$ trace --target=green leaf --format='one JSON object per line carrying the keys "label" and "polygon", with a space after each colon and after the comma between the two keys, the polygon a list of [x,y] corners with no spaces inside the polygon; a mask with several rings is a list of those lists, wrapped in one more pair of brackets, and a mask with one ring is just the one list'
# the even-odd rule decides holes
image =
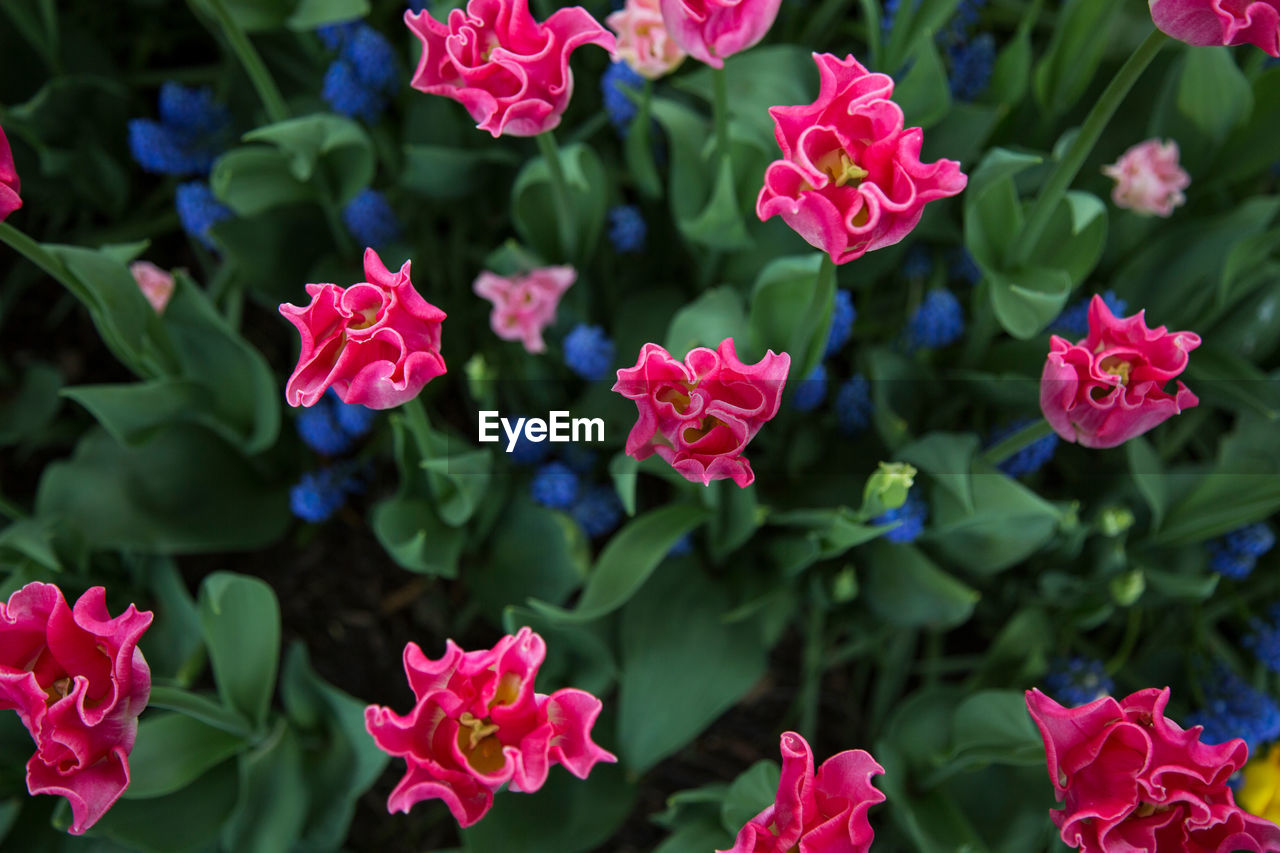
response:
{"label": "green leaf", "polygon": [[737,195],[736,183],[731,161],[723,160],[715,171],[715,178],[710,195],[695,215],[677,215],[677,225],[685,238],[697,244],[721,251],[729,251],[750,248],[752,244],[746,231]]}
{"label": "green leaf", "polygon": [[733,844],[733,835],[727,834],[719,823],[706,819],[700,819],[694,822],[680,825],[670,836],[654,849],[653,853],[705,853],[710,850],[728,849]]}
{"label": "green leaf", "polygon": [[129,757],[130,784],[123,795],[125,799],[150,799],[172,793],[185,787],[206,772],[247,746],[247,741],[182,714],[167,713],[162,715],[149,714],[139,724],[136,743]]}
{"label": "green leaf", "polygon": [[940,776],[991,763],[1006,765],[1038,765],[1044,761],[1044,743],[1027,711],[1024,694],[1017,690],[983,690],[965,698],[956,709],[952,723],[952,747],[947,766],[933,778],[936,782]]}
{"label": "green leaf", "polygon": [[252,216],[287,204],[315,201],[319,198],[314,188],[291,171],[289,157],[285,152],[260,146],[234,148],[217,159],[211,174],[210,185],[216,197],[239,216]]}
{"label": "green leaf", "polygon": [[730,609],[726,593],[697,570],[668,563],[624,609],[621,622],[621,672],[618,735],[621,759],[632,772],[641,773],[689,742],[752,687],[765,671],[765,650],[758,630],[749,620],[725,625],[721,617]]}
{"label": "green leaf", "polygon": [[1068,275],[1072,288],[1079,286],[1095,268],[1102,256],[1108,233],[1108,215],[1105,203],[1094,195],[1079,191],[1069,191],[1055,210],[1033,254],[1038,267],[1061,270]]}
{"label": "green leaf", "polygon": [[623,452],[619,452],[613,456],[609,464],[609,473],[623,507],[628,516],[634,516],[636,512],[636,489],[638,478],[639,461]]}
{"label": "green leaf", "polygon": [[933,39],[922,38],[917,41],[909,71],[894,88],[894,100],[902,108],[906,125],[928,128],[940,121],[952,107],[952,96],[945,69]]}
{"label": "green leaf", "polygon": [[947,491],[935,492],[932,542],[951,560],[978,575],[989,575],[1003,571],[1017,564],[1045,545],[1055,534],[1060,520],[1061,512],[1029,489],[982,462],[974,464],[971,480],[974,510],[970,511]]}
{"label": "green leaf", "polygon": [[1212,140],[1221,141],[1235,128],[1248,118],[1253,108],[1253,94],[1249,82],[1236,64],[1232,54],[1225,46],[1187,47],[1177,94],[1177,109]]}
{"label": "green leaf", "polygon": [[365,18],[370,12],[369,0],[299,0],[295,9],[285,22],[290,29],[301,31],[309,31],[330,24]]}
{"label": "green leaf", "polygon": [[1147,503],[1152,513],[1152,531],[1158,531],[1170,501],[1170,497],[1163,465],[1158,455],[1145,437],[1139,436],[1126,442],[1125,449],[1131,475],[1139,491]]}
{"label": "green leaf", "polygon": [[244,141],[269,143],[287,156],[289,172],[300,182],[311,183],[318,173],[335,204],[345,204],[372,182],[376,167],[376,155],[372,141],[361,125],[356,121],[330,113],[317,113],[257,128],[244,135]]}
{"label": "green leaf", "polygon": [[712,512],[708,525],[707,537],[712,558],[717,563],[749,541],[762,522],[755,487],[741,488],[729,481],[719,481],[712,484],[707,491]]}
{"label": "green leaf", "polygon": [[103,428],[119,443],[133,446],[144,444],[156,430],[176,420],[185,420],[192,411],[198,409],[202,390],[196,383],[180,378],[161,378],[147,382],[66,387],[61,393],[89,411]]}
{"label": "green leaf", "polygon": [[1207,181],[1229,183],[1252,176],[1268,168],[1275,159],[1272,149],[1275,139],[1280,138],[1280,66],[1266,70],[1255,78],[1252,90],[1253,112],[1246,122],[1236,127],[1225,140],[1212,167],[1209,171]]}
{"label": "green leaf", "polygon": [[178,680],[181,684],[194,677],[192,669],[204,666],[204,652],[197,608],[173,560],[169,558],[156,556],[143,562],[147,586],[151,593],[155,618],[140,644],[152,671],[153,679],[158,676]]}
{"label": "green leaf", "polygon": [[481,185],[486,173],[511,167],[520,162],[509,149],[493,147],[457,148],[439,145],[421,145],[411,144],[404,147],[405,163],[400,183],[405,188],[429,198],[440,200],[458,200],[474,194]]}
{"label": "green leaf", "polygon": [[37,442],[46,435],[45,431],[56,415],[61,405],[59,394],[64,381],[62,373],[57,367],[41,361],[33,361],[23,368],[20,382],[16,390],[5,394],[5,400],[0,406],[0,448],[24,442]]}
{"label": "green leaf", "polygon": [[1040,157],[994,148],[986,155],[971,178],[964,196],[964,212],[965,246],[984,272],[1003,268],[1005,256],[1023,224],[1023,213],[1014,179],[1016,175],[1041,162]]}
{"label": "green leaf", "polygon": [[1021,26],[1013,38],[1008,41],[999,51],[993,69],[991,78],[982,100],[1006,105],[1009,107],[1018,106],[1026,96],[1032,74],[1033,53],[1030,38],[1031,26]]}
{"label": "green leaf", "polygon": [[869,544],[867,551],[867,577],[863,586],[863,597],[879,617],[889,624],[907,627],[951,628],[968,621],[980,594],[940,569],[920,551],[911,545],[894,545],[881,540]]}
{"label": "green leaf", "polygon": [[594,149],[582,143],[574,143],[558,150],[568,192],[568,204],[572,230],[576,235],[576,256],[570,256],[568,247],[560,245],[560,231],[556,218],[551,212],[555,210],[550,170],[546,161],[540,157],[532,159],[522,168],[513,185],[511,199],[511,216],[519,237],[542,257],[578,263],[590,257],[602,232],[608,203],[607,191],[608,177],[600,160]]}
{"label": "green leaf", "polygon": [[206,577],[201,586],[198,607],[214,678],[220,695],[228,705],[244,714],[254,725],[260,727],[265,723],[274,691],[280,646],[280,615],[275,593],[269,585],[260,579],[226,572],[217,572]]}
{"label": "green leaf", "polygon": [[1104,55],[1120,6],[1112,0],[1068,0],[1063,5],[1057,24],[1053,29],[1049,47],[1034,70],[1033,87],[1036,101],[1042,112],[1053,118],[1060,116],[1080,100],[1095,75]]}
{"label": "green leaf", "polygon": [[955,433],[935,432],[927,435],[898,450],[896,457],[912,464],[929,475],[955,498],[966,512],[973,512],[972,487],[970,481],[970,469],[979,446],[979,438],[971,433]]}
{"label": "green leaf", "polygon": [[1035,267],[1005,273],[984,269],[995,314],[1004,329],[1017,339],[1026,340],[1038,335],[1060,314],[1068,299],[1072,288],[1072,278],[1066,270],[1055,268]]}
{"label": "green leaf", "polygon": [[612,612],[630,600],[645,583],[658,565],[680,538],[707,520],[710,514],[706,509],[685,504],[675,504],[653,510],[630,521],[609,540],[587,580],[586,587],[574,610],[566,611],[534,599],[528,603],[538,611],[561,620],[573,622],[591,621]]}
{"label": "green leaf", "polygon": [[440,457],[424,459],[420,464],[427,473],[428,480],[440,518],[446,524],[452,527],[460,527],[470,519],[477,509],[487,490],[491,477],[492,452],[485,450],[477,450]]}
{"label": "green leaf", "polygon": [[777,798],[780,779],[780,768],[776,761],[765,759],[757,762],[741,774],[730,784],[721,808],[721,824],[725,830],[734,835],[747,823],[764,809],[774,804]]}
{"label": "green leaf", "polygon": [[666,349],[678,359],[695,347],[700,346],[715,349],[727,338],[742,339],[748,328],[748,323],[741,296],[735,289],[729,286],[721,286],[706,291],[693,302],[680,309],[671,320],[666,337]]}
{"label": "green leaf", "polygon": [[789,375],[793,380],[806,377],[820,361],[824,352],[834,304],[835,288],[834,266],[822,264],[823,257],[817,253],[799,257],[787,257],[776,259],[763,269],[757,278],[751,295],[749,323],[755,354],[760,357],[766,349],[789,354],[793,360]]}
{"label": "green leaf", "polygon": [[252,752],[242,755],[239,761],[240,789],[236,810],[223,829],[223,838],[227,849],[245,853],[277,853],[290,848],[302,833],[307,812],[309,794],[298,736],[282,721],[276,725],[270,737]]}
{"label": "green leaf", "polygon": [[485,612],[499,617],[507,605],[520,603],[531,597],[560,606],[580,584],[589,558],[580,529],[565,516],[542,507],[524,497],[510,502],[496,526],[503,534],[494,538],[487,560],[470,568],[467,574],[468,586],[474,602]]}
{"label": "green leaf", "polygon": [[179,791],[162,797],[144,800],[121,799],[95,824],[94,832],[146,853],[183,853],[196,850],[207,851],[235,807],[238,789],[238,779],[235,762],[224,761]]}
{"label": "green leaf", "polygon": [[235,449],[209,431],[193,425],[170,425],[136,448],[122,445],[97,428],[86,433],[70,460],[55,462],[45,469],[36,496],[36,513],[63,519],[96,548],[117,548],[165,554],[200,553],[263,547],[282,536],[290,520],[286,490],[276,483],[268,483]]}
{"label": "green leaf", "polygon": [[1240,413],[1253,411],[1270,421],[1280,420],[1280,380],[1270,378],[1250,361],[1213,345],[1206,345],[1197,349],[1189,362],[1184,378],[1187,383],[1201,394],[1201,403],[1220,406]]}

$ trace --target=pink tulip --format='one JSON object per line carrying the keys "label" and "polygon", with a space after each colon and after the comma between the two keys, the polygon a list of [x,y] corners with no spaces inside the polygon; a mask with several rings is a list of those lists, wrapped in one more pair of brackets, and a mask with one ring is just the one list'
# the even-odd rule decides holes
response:
{"label": "pink tulip", "polygon": [[743,451],[764,424],[777,414],[790,363],[789,354],[768,352],[758,364],[746,365],[737,359],[733,338],[725,339],[715,351],[700,347],[689,351],[683,364],[657,343],[644,344],[635,368],[618,370],[614,390],[635,401],[639,416],[626,441],[625,452],[640,461],[656,453],[689,480],[705,484],[721,479],[731,479],[742,489],[750,485],[756,477]]}
{"label": "pink tulip", "polygon": [[617,35],[616,56],[624,61],[639,74],[649,79],[656,79],[672,72],[684,61],[686,54],[668,33],[660,9],[660,0],[627,0],[624,8],[607,16],[606,23]]}
{"label": "pink tulip", "polygon": [[818,99],[808,106],[777,106],[770,108],[783,158],[768,165],[755,212],[762,221],[778,214],[810,244],[828,253],[835,264],[850,262],[869,251],[898,243],[917,225],[928,202],[960,193],[968,183],[957,162],[944,159],[925,165],[919,158],[923,137],[921,128],[903,129],[903,111],[890,99],[894,83],[888,75],[869,72],[851,56],[842,61],[829,54],[814,54],[822,82]]}
{"label": "pink tulip", "polygon": [[491,809],[494,793],[506,783],[511,791],[534,792],[545,783],[551,766],[558,763],[583,780],[597,762],[615,762],[617,758],[591,741],[590,731],[603,704],[585,691],[566,688],[547,696],[534,692],[534,683],[546,651],[543,639],[527,627],[504,637],[490,650],[464,652],[449,639],[442,659],[429,660],[415,642],[404,648],[404,668],[416,699],[414,709],[404,717],[383,706],[369,706],[365,713],[366,727],[380,749],[407,761],[407,772],[388,798],[388,812],[408,812],[413,805],[425,799],[442,799],[462,828],[476,823]]}
{"label": "pink tulip", "polygon": [[365,249],[364,266],[366,281],[345,288],[332,284],[306,284],[306,289],[312,300],[305,308],[283,303],[279,309],[283,316],[297,327],[302,339],[299,361],[286,386],[286,399],[291,406],[313,406],[331,385],[344,402],[379,409],[391,408],[415,397],[430,380],[447,372],[441,350],[441,325],[447,314],[424,300],[410,281],[410,262],[406,261],[398,273],[391,275],[373,249]]}
{"label": "pink tulip", "polygon": [[490,320],[493,332],[504,340],[520,340],[529,353],[536,354],[546,351],[542,333],[555,319],[557,307],[562,296],[576,280],[576,271],[570,265],[535,269],[525,274],[505,278],[488,271],[482,272],[473,285],[474,293],[493,302]]}
{"label": "pink tulip", "polygon": [[1108,696],[1075,708],[1065,708],[1034,688],[1026,694],[1027,707],[1044,740],[1049,778],[1064,808],[1049,813],[1064,842],[1086,853],[1134,853],[1138,851],[1177,851],[1181,853],[1215,853],[1280,851],[1280,827],[1238,808],[1226,780],[1247,761],[1248,749],[1241,738],[1217,746],[1201,743],[1199,725],[1186,731],[1163,715],[1171,691],[1147,688],[1118,701]]}
{"label": "pink tulip", "polygon": [[798,850],[807,853],[867,853],[875,837],[866,815],[871,806],[884,801],[886,796],[872,785],[871,777],[885,770],[864,750],[845,750],[827,759],[814,773],[814,761],[809,744],[798,733],[788,732],[781,736],[782,770],[776,801],[741,828],[732,849],[718,853],[791,853]]}
{"label": "pink tulip", "polygon": [[662,15],[671,38],[686,52],[697,60],[721,69],[725,58],[750,48],[762,40],[776,18],[782,0],[660,0]]}
{"label": "pink tulip", "polygon": [[156,312],[162,314],[173,292],[175,284],[173,275],[154,264],[147,261],[138,261],[131,263],[129,268],[140,290]]}
{"label": "pink tulip", "polygon": [[1149,0],[1150,10],[1156,27],[1172,37],[1188,44],[1199,46],[1253,44],[1274,57],[1280,56],[1280,0]]}
{"label": "pink tulip", "polygon": [[71,834],[82,834],[101,818],[130,784],[128,760],[137,733],[137,718],[146,705],[150,694],[150,670],[136,643],[152,622],[152,614],[131,606],[114,620],[108,614],[103,587],[89,588],[71,609],[56,585],[34,582],[13,593],[6,603],[0,603],[0,709],[14,709],[38,746],[26,767],[29,793],[65,796],[72,808]]}
{"label": "pink tulip", "polygon": [[1163,326],[1148,330],[1143,311],[1128,318],[1115,318],[1101,296],[1095,295],[1089,305],[1089,333],[1085,339],[1075,344],[1055,335],[1051,337],[1050,350],[1042,375],[1040,392],[1041,410],[1060,438],[1093,448],[1112,448],[1157,426],[1170,417],[1198,404],[1198,399],[1180,380],[1173,395],[1163,390],[1170,380],[1182,373],[1189,362],[1189,352],[1199,346],[1202,339],[1194,332],[1170,332]]}
{"label": "pink tulip", "polygon": [[1151,139],[1131,147],[1115,163],[1103,167],[1103,173],[1117,181],[1112,191],[1112,199],[1118,207],[1129,209],[1141,214],[1152,214],[1164,217],[1170,216],[1175,208],[1185,203],[1184,191],[1191,182],[1190,177],[1179,165],[1179,150],[1176,142],[1161,143],[1160,139]]}
{"label": "pink tulip", "polygon": [[19,196],[20,190],[20,180],[16,170],[10,146],[4,131],[0,127],[0,222],[22,206],[22,201]]}
{"label": "pink tulip", "polygon": [[421,91],[451,98],[462,104],[481,128],[494,135],[531,136],[556,128],[571,98],[574,83],[568,60],[575,48],[593,43],[613,53],[616,40],[583,7],[560,8],[543,23],[536,22],[528,9],[528,0],[469,0],[465,11],[456,8],[449,13],[447,24],[436,21],[428,12],[405,12],[404,21],[423,44],[422,56],[410,85]]}

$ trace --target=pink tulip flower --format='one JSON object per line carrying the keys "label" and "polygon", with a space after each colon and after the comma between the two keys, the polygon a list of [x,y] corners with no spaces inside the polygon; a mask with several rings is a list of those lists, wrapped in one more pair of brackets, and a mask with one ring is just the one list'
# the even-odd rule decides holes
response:
{"label": "pink tulip flower", "polygon": [[813,756],[809,745],[801,735],[788,731],[781,736],[782,770],[776,801],[742,827],[732,848],[722,853],[867,853],[875,837],[866,813],[872,806],[886,800],[885,794],[872,786],[871,777],[885,770],[864,750],[847,750],[830,757],[815,772]]}
{"label": "pink tulip flower", "polygon": [[1074,344],[1056,335],[1051,337],[1050,350],[1042,375],[1040,391],[1041,410],[1060,438],[1093,448],[1111,448],[1144,433],[1181,411],[1196,406],[1200,400],[1179,380],[1173,395],[1163,388],[1186,369],[1190,352],[1201,344],[1200,336],[1192,332],[1170,332],[1163,326],[1148,330],[1143,311],[1128,318],[1115,318],[1101,296],[1095,295],[1089,306],[1087,338]]}
{"label": "pink tulip flower", "polygon": [[917,225],[928,202],[961,193],[968,181],[956,161],[943,159],[927,165],[918,159],[924,135],[920,128],[903,129],[903,112],[891,98],[894,82],[888,75],[870,72],[851,56],[842,61],[829,54],[814,54],[822,82],[818,99],[811,105],[770,107],[783,157],[768,166],[755,211],[762,221],[778,214],[810,244],[826,252],[836,264],[848,263],[869,251],[898,243]]}
{"label": "pink tulip flower", "polygon": [[162,314],[173,292],[175,285],[174,276],[153,263],[146,261],[137,261],[130,264],[129,268],[140,290],[157,314]]}
{"label": "pink tulip flower", "polygon": [[582,7],[560,8],[540,25],[531,15],[527,0],[469,0],[465,9],[452,9],[445,24],[437,21],[426,11],[405,13],[406,26],[422,41],[423,53],[410,85],[421,91],[451,98],[462,104],[481,129],[494,135],[533,136],[556,128],[573,92],[573,77],[569,65],[570,53],[582,45],[595,44],[613,53],[616,39]]}
{"label": "pink tulip flower", "polygon": [[431,661],[414,642],[404,648],[404,668],[417,702],[406,717],[381,706],[368,706],[365,715],[367,729],[381,750],[407,761],[407,771],[388,799],[388,812],[406,812],[420,800],[442,799],[462,828],[480,820],[492,806],[494,793],[505,783],[511,791],[534,792],[545,783],[551,766],[558,763],[583,780],[597,762],[615,762],[617,758],[591,741],[590,731],[602,707],[600,700],[585,691],[567,688],[545,695],[534,692],[534,682],[546,652],[544,640],[527,626],[514,635],[506,635],[490,650],[464,652],[449,639],[443,658]]}
{"label": "pink tulip flower", "polygon": [[1254,44],[1273,57],[1280,56],[1280,0],[1148,0],[1153,20],[1158,29],[1170,36],[1188,44],[1200,46]]}
{"label": "pink tulip flower", "polygon": [[1104,167],[1102,172],[1117,182],[1112,191],[1112,199],[1117,206],[1143,214],[1167,217],[1186,200],[1182,191],[1188,187],[1191,181],[1190,177],[1179,165],[1179,150],[1176,141],[1162,142],[1158,139],[1151,139],[1131,147],[1114,163]]}
{"label": "pink tulip flower", "polygon": [[520,340],[530,354],[543,353],[546,347],[541,333],[555,320],[557,307],[562,296],[575,283],[577,272],[570,265],[534,269],[526,274],[505,278],[488,271],[483,271],[473,284],[474,293],[494,303],[490,321],[493,332],[502,340]]}
{"label": "pink tulip flower", "polygon": [[1199,725],[1185,730],[1163,715],[1171,691],[1147,688],[1120,700],[1107,696],[1076,708],[1065,708],[1035,688],[1026,694],[1027,707],[1044,740],[1048,773],[1057,797],[1065,806],[1049,813],[1064,843],[1085,853],[1133,853],[1137,851],[1177,851],[1183,853],[1280,852],[1280,826],[1249,814],[1236,805],[1227,779],[1247,761],[1248,748],[1238,737],[1220,746],[1201,743]]}
{"label": "pink tulip flower", "polygon": [[661,9],[666,28],[671,37],[684,51],[698,60],[716,68],[722,68],[725,58],[748,49],[761,41],[775,20],[782,0],[661,0]]}
{"label": "pink tulip flower", "polygon": [[742,489],[750,485],[756,477],[743,451],[764,424],[777,414],[790,365],[789,354],[768,352],[758,364],[746,365],[737,359],[733,338],[725,339],[715,351],[700,347],[689,351],[683,364],[657,343],[644,344],[635,367],[619,370],[613,390],[636,402],[639,417],[626,440],[625,452],[640,461],[656,453],[688,480],[706,485],[715,480],[730,478]]}
{"label": "pink tulip flower", "polygon": [[0,222],[22,206],[22,201],[19,196],[20,190],[20,180],[16,170],[10,146],[4,131],[0,127]]}
{"label": "pink tulip flower", "polygon": [[441,353],[441,325],[447,314],[424,300],[410,281],[410,264],[407,260],[398,273],[391,275],[373,249],[365,249],[364,262],[366,281],[345,288],[332,284],[306,284],[311,301],[305,308],[283,303],[279,309],[283,316],[297,327],[301,337],[300,359],[286,386],[286,399],[291,406],[313,406],[331,386],[344,402],[379,409],[391,408],[415,397],[430,380],[447,372]]}
{"label": "pink tulip flower", "polygon": [[131,606],[114,620],[107,611],[103,587],[90,588],[69,608],[58,586],[33,581],[11,595],[7,603],[0,603],[0,709],[14,709],[38,746],[27,764],[27,786],[31,794],[52,794],[66,797],[72,809],[71,834],[83,834],[104,815],[130,784],[128,761],[136,736],[138,718],[150,696],[150,671],[137,643],[152,621],[152,614]]}
{"label": "pink tulip flower", "polygon": [[681,64],[687,55],[668,33],[663,19],[659,0],[626,0],[624,8],[606,17],[606,23],[617,35],[616,56],[624,61],[639,74],[648,79],[656,79],[672,72]]}

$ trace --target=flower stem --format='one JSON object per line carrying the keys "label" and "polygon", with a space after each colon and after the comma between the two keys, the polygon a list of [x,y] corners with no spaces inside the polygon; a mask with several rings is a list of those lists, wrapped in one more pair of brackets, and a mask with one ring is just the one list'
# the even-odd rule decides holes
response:
{"label": "flower stem", "polygon": [[543,158],[546,162],[551,182],[553,202],[557,219],[561,248],[565,255],[565,260],[576,261],[577,249],[576,233],[570,217],[569,189],[560,157],[560,152],[552,132],[547,130],[535,137]]}
{"label": "flower stem", "polygon": [[222,0],[205,0],[255,89],[271,122],[276,123],[289,119],[289,112],[284,99],[256,49],[238,23],[227,11]]}
{"label": "flower stem", "polygon": [[731,154],[728,122],[729,116],[727,85],[727,74],[724,67],[716,68],[712,67],[712,74],[714,95],[713,102],[713,114],[715,129],[717,152],[717,164],[729,161]]}
{"label": "flower stem", "polygon": [[994,445],[983,454],[982,459],[993,466],[997,465],[1014,455],[1021,450],[1052,433],[1053,429],[1047,420],[1041,419],[1028,425]]}
{"label": "flower stem", "polygon": [[1058,205],[1085,162],[1110,120],[1141,75],[1165,44],[1167,36],[1155,29],[1126,61],[1113,78],[1086,117],[1083,125],[1064,156],[1059,160],[1033,203],[1021,233],[1015,241],[1008,262],[1009,269],[1017,269],[1026,265]]}
{"label": "flower stem", "polygon": [[60,261],[39,243],[9,224],[0,222],[0,240],[22,255],[49,275],[63,283],[67,281],[68,273]]}

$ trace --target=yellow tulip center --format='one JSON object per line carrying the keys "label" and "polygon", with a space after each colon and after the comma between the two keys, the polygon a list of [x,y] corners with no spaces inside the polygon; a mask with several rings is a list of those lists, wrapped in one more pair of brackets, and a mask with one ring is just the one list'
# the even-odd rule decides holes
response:
{"label": "yellow tulip center", "polygon": [[820,157],[816,162],[817,167],[831,178],[836,187],[843,187],[847,185],[858,186],[870,173],[866,170],[861,168],[846,151],[838,148]]}
{"label": "yellow tulip center", "polygon": [[1122,385],[1127,386],[1130,380],[1130,373],[1132,369],[1131,363],[1114,356],[1109,356],[1102,359],[1098,366],[1106,373],[1119,377]]}
{"label": "yellow tulip center", "polygon": [[[506,760],[503,751],[503,743],[494,736],[500,729],[489,717],[479,718],[469,712],[464,712],[458,718],[459,726],[457,741],[458,748],[472,768],[483,773],[494,773],[502,768]],[[495,706],[513,704],[519,697],[521,679],[514,674],[508,673],[501,676],[494,697],[489,703],[490,710]]]}

